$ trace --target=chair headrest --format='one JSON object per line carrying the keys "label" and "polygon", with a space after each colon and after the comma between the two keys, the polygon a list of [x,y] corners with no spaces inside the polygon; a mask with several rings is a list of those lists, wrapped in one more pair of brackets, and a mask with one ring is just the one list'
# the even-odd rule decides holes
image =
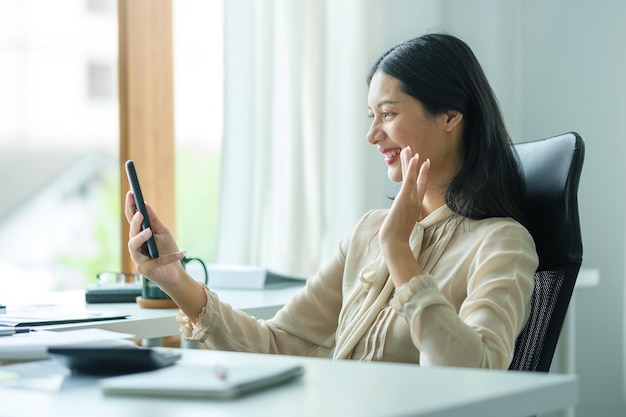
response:
{"label": "chair headrest", "polygon": [[575,131],[561,135],[541,140],[515,144],[514,146],[524,173],[528,196],[526,215],[527,226],[535,241],[539,257],[539,270],[573,262],[582,263],[582,242],[577,199],[578,187],[584,159],[584,141]]}

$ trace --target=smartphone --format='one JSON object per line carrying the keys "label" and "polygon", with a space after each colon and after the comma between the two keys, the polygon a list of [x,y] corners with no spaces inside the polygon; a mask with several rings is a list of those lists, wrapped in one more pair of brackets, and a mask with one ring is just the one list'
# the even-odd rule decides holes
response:
{"label": "smartphone", "polygon": [[[143,214],[142,230],[151,227],[150,220],[146,208],[137,175],[133,160],[128,160],[125,164],[126,171],[130,186],[135,198],[135,203],[138,211],[139,211]],[[159,254],[154,236],[151,236],[149,240],[145,243],[148,255],[153,259],[158,258]]]}

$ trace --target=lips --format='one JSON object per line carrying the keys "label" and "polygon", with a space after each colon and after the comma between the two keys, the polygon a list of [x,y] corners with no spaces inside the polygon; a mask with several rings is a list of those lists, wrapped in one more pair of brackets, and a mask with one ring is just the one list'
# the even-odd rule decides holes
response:
{"label": "lips", "polygon": [[384,155],[386,164],[390,165],[392,164],[398,159],[401,152],[401,148],[393,148],[389,149],[381,148],[378,150]]}

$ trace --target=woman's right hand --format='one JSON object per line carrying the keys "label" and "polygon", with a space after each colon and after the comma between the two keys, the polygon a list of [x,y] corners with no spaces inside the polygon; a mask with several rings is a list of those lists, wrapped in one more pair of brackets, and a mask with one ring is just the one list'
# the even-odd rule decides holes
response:
{"label": "woman's right hand", "polygon": [[[150,229],[141,230],[143,215],[137,210],[133,193],[129,191],[126,195],[125,204],[125,216],[130,225],[128,247],[131,259],[134,263],[137,271],[151,280],[165,291],[179,283],[185,275],[184,269],[179,261],[184,257],[184,253],[179,250],[174,238],[168,229],[160,220],[150,205],[146,204],[151,225]],[[145,250],[144,244],[153,234],[160,254],[159,258],[151,259]]]}

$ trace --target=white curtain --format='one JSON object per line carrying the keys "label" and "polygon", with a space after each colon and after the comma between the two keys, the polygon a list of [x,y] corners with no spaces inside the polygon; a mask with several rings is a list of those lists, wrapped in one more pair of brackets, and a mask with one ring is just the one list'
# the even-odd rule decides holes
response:
{"label": "white curtain", "polygon": [[368,209],[381,206],[385,201],[385,167],[374,148],[365,141],[368,124],[366,74],[382,47],[378,20],[379,0],[227,0],[225,4],[225,113],[218,240],[218,262],[223,263],[263,266],[281,273],[308,276],[333,254],[340,239],[349,233],[355,222]]}

